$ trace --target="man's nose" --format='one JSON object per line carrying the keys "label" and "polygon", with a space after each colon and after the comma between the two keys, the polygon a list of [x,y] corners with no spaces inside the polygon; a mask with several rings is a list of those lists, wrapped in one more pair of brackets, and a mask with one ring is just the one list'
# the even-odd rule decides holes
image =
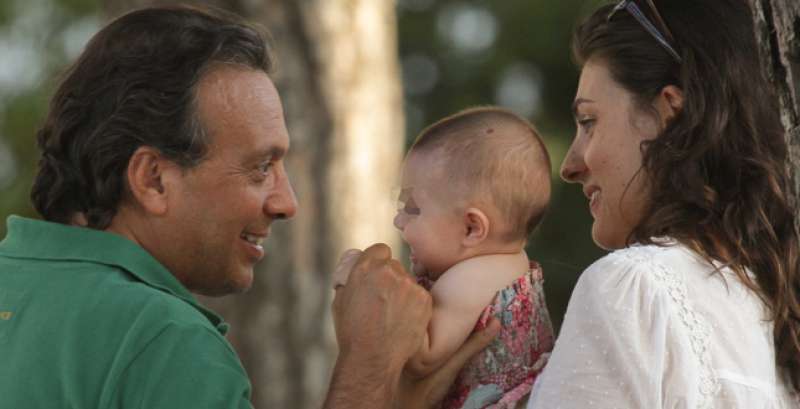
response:
{"label": "man's nose", "polygon": [[292,218],[296,214],[298,203],[295,193],[288,178],[284,174],[279,183],[275,187],[274,192],[268,196],[265,202],[265,213],[274,219],[287,219]]}

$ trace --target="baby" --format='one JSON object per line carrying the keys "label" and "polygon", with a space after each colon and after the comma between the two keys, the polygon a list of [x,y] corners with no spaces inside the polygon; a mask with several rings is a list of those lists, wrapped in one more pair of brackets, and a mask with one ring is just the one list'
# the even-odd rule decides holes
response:
{"label": "baby", "polygon": [[[527,239],[542,217],[550,198],[550,163],[547,151],[537,132],[529,122],[502,108],[483,107],[465,110],[442,120],[422,131],[406,157],[403,169],[399,208],[394,223],[409,246],[412,269],[421,285],[429,289],[434,301],[433,315],[422,347],[404,368],[412,376],[425,376],[443,364],[474,330],[484,328],[490,316],[498,317],[503,329],[493,343],[469,362],[460,373],[443,404],[442,408],[512,408],[527,394],[546,361],[553,344],[553,333],[542,290],[542,273],[538,264],[529,261],[524,250]],[[352,251],[343,261],[353,256]]]}

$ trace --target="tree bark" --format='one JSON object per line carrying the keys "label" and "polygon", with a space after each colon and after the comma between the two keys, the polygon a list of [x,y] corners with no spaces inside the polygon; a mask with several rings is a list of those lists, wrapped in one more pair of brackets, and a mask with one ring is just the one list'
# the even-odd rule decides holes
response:
{"label": "tree bark", "polygon": [[[788,166],[794,191],[791,197],[795,209],[800,209],[800,148],[800,3],[796,0],[749,0],[755,21],[756,38],[760,45],[761,57],[769,79],[772,83],[780,100],[782,122],[786,132],[787,143],[789,150]],[[796,221],[796,230],[800,233],[800,216]]]}
{"label": "tree bark", "polygon": [[[293,221],[273,225],[271,237],[266,241],[266,260],[257,268],[255,284],[248,293],[222,299],[201,299],[231,322],[229,337],[240,356],[254,385],[253,404],[259,408],[309,408],[321,406],[336,350],[330,312],[332,293],[329,274],[339,255],[347,247],[362,247],[380,240],[399,250],[400,242],[391,222],[395,212],[390,190],[396,183],[404,146],[404,123],[398,61],[394,2],[390,0],[221,0],[201,2],[234,12],[269,30],[278,67],[271,76],[283,99],[292,146],[287,160],[289,175],[298,196],[299,210]],[[143,5],[177,3],[169,0],[106,0],[106,12],[110,17]]]}

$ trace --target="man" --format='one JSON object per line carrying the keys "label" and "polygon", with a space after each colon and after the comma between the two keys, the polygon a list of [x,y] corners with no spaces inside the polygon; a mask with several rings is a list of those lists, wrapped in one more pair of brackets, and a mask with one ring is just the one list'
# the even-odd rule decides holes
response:
{"label": "man", "polygon": [[[98,33],[66,75],[51,102],[50,111],[37,138],[42,155],[32,192],[33,203],[46,221],[9,217],[7,236],[0,245],[0,407],[17,408],[249,408],[250,384],[237,356],[223,336],[228,328],[219,316],[198,304],[191,293],[222,295],[244,291],[252,285],[254,264],[264,256],[263,244],[273,221],[293,217],[297,204],[282,162],[290,146],[280,99],[268,75],[271,61],[263,39],[256,31],[230,17],[187,8],[142,9],[117,19]],[[491,339],[488,333],[473,339],[438,373],[422,383],[401,382],[400,374],[407,358],[417,349],[430,316],[431,298],[412,282],[384,245],[366,249],[351,273],[351,282],[339,291],[333,304],[340,351],[326,404],[328,408],[428,407],[438,399],[462,363]]]}

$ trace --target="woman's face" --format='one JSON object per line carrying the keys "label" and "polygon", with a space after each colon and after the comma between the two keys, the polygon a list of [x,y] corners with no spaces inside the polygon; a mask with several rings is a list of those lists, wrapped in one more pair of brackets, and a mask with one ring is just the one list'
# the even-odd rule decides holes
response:
{"label": "woman's face", "polygon": [[657,137],[658,123],[654,116],[636,109],[632,95],[612,79],[603,62],[590,60],[583,67],[573,108],[577,126],[576,135],[562,164],[561,175],[565,181],[582,184],[594,221],[592,232],[593,239],[598,246],[608,250],[625,247],[628,235],[643,217],[649,191],[646,182],[646,177],[641,169],[642,159],[641,145],[643,141]]}

